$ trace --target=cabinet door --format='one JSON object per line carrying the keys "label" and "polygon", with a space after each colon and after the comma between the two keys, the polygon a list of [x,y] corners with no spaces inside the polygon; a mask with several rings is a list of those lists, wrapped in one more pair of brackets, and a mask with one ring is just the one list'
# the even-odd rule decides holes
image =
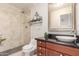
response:
{"label": "cabinet door", "polygon": [[57,51],[66,55],[73,56],[79,56],[79,49],[77,48],[70,47],[62,45],[51,43],[47,42],[46,44],[46,48]]}
{"label": "cabinet door", "polygon": [[53,50],[47,49],[46,50],[46,55],[49,56],[61,56],[62,54]]}

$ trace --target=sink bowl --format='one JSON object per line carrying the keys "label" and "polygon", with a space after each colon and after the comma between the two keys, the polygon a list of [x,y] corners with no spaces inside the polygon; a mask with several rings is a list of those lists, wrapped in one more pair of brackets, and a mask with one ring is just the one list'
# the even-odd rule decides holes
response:
{"label": "sink bowl", "polygon": [[72,42],[77,39],[76,37],[64,36],[56,36],[57,40],[67,42]]}

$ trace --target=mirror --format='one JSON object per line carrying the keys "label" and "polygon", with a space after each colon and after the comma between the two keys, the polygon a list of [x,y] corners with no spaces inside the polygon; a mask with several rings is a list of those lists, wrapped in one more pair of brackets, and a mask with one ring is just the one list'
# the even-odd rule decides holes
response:
{"label": "mirror", "polygon": [[51,33],[51,31],[54,32],[70,32],[75,30],[74,21],[75,23],[74,18],[75,18],[74,15],[74,4],[68,3],[49,3],[48,6],[48,12],[49,16],[48,25],[48,29]]}

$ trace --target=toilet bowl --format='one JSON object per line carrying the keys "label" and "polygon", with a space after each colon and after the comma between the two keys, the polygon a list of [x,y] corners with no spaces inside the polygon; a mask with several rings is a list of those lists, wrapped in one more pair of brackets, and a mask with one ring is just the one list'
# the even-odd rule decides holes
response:
{"label": "toilet bowl", "polygon": [[32,39],[29,44],[28,44],[24,46],[23,45],[22,52],[23,50],[23,55],[30,56],[34,55],[36,51],[36,40],[34,39]]}

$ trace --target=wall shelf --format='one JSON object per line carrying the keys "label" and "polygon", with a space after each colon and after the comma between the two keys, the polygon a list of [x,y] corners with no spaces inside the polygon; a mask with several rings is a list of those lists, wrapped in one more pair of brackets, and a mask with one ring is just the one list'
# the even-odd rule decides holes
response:
{"label": "wall shelf", "polygon": [[29,22],[30,25],[42,23],[42,16],[39,16],[38,12],[36,12],[32,20],[30,21]]}
{"label": "wall shelf", "polygon": [[42,20],[38,21],[33,22],[35,21],[32,22],[29,22],[30,25],[38,24],[42,23]]}

